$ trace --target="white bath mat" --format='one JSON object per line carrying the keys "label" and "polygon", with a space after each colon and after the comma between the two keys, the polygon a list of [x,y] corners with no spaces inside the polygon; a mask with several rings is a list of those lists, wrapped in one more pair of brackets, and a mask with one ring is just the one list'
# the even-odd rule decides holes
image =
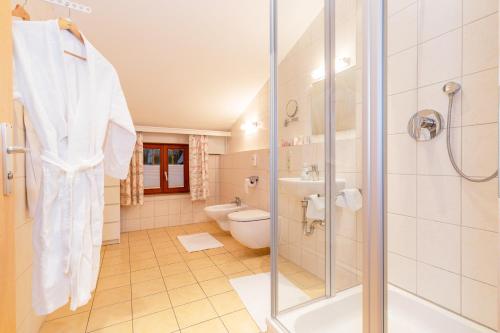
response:
{"label": "white bath mat", "polygon": [[[270,273],[259,274],[230,279],[230,283],[236,291],[252,317],[259,327],[261,332],[266,332],[267,329],[266,320],[270,315],[271,311],[270,288]],[[279,274],[279,304],[280,308],[287,308],[310,300],[310,297],[288,280],[283,275]]]}
{"label": "white bath mat", "polygon": [[195,234],[187,235],[182,235],[176,236],[186,250],[189,252],[193,252],[222,247],[225,246],[224,245],[208,233],[199,233]]}

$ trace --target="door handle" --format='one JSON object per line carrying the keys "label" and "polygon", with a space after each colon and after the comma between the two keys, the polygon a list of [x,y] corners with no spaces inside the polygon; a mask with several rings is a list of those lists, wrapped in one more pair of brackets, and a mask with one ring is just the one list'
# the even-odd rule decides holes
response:
{"label": "door handle", "polygon": [[29,149],[25,147],[19,146],[8,146],[6,149],[6,153],[9,154],[24,153],[29,152]]}

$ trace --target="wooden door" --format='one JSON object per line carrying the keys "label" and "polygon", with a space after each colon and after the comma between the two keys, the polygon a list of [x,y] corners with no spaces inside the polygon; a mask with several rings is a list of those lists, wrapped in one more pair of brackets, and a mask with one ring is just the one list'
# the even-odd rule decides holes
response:
{"label": "wooden door", "polygon": [[[15,333],[15,273],[14,250],[14,194],[9,196],[4,196],[2,191],[3,185],[3,178],[0,176],[0,332],[11,333]],[[13,119],[12,82],[12,49],[11,26],[11,0],[0,0],[0,122],[7,122],[12,123]],[[2,163],[0,163],[0,175],[2,174]]]}

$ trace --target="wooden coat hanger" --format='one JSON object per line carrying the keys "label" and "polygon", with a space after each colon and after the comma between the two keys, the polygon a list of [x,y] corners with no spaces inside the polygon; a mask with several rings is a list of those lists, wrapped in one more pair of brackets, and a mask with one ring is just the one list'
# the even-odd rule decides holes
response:
{"label": "wooden coat hanger", "polygon": [[28,21],[30,20],[30,16],[28,12],[25,9],[23,5],[16,4],[15,8],[11,11],[12,16],[21,18],[24,21]]}
{"label": "wooden coat hanger", "polygon": [[[81,43],[85,43],[83,37],[77,26],[69,19],[59,18],[58,21],[59,28],[62,30],[66,30],[73,34]],[[17,4],[10,14],[13,16],[18,17],[25,21],[30,21],[30,15],[27,11],[24,6],[25,6],[27,1],[22,5]],[[84,57],[66,50],[64,50],[64,53],[70,55],[84,61],[88,60]]]}
{"label": "wooden coat hanger", "polygon": [[[59,17],[58,22],[59,28],[62,30],[66,30],[73,34],[80,42],[84,44],[85,43],[82,35],[77,26],[70,19],[60,18]],[[75,57],[81,60],[85,61],[88,60],[84,57],[71,52],[64,49],[64,53]]]}

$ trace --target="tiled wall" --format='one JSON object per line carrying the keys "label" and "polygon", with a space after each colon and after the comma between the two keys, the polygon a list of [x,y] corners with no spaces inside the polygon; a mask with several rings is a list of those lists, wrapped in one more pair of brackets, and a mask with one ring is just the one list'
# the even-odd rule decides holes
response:
{"label": "tiled wall", "polygon": [[105,198],[103,234],[103,244],[110,244],[119,243],[120,239],[120,233],[121,229],[120,222],[120,180],[105,176],[105,189],[104,194]]}
{"label": "tiled wall", "polygon": [[186,224],[204,222],[209,220],[203,210],[205,206],[217,204],[219,201],[219,167],[221,155],[210,155],[209,160],[209,164],[210,198],[205,201],[198,201],[192,202],[189,194],[171,194],[145,195],[144,205],[140,206],[121,206],[121,229],[123,232]]}
{"label": "tiled wall", "polygon": [[457,0],[390,0],[389,4],[388,35],[388,164],[389,282],[492,328],[496,327],[498,249],[497,180],[479,184],[462,179],[451,166],[446,150],[446,136],[444,132],[432,141],[417,143],[406,134],[407,121],[415,111],[430,108],[439,111],[446,120],[448,99],[441,89],[444,83],[452,79],[462,84],[462,92],[457,95],[451,127],[453,149],[457,162],[468,175],[485,177],[497,169],[498,43],[498,24],[497,1]]}

